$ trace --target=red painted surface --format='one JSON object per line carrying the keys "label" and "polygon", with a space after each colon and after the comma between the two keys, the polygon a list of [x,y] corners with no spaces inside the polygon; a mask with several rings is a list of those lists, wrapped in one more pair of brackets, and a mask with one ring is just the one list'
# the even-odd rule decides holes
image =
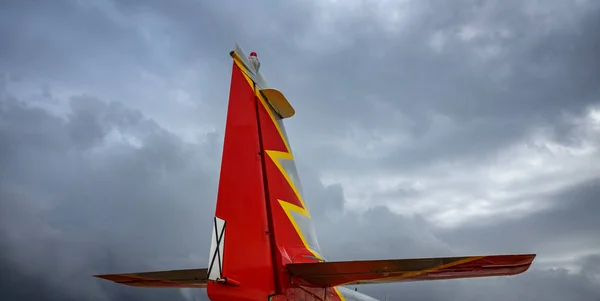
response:
{"label": "red painted surface", "polygon": [[536,256],[532,254],[522,255],[503,255],[468,257],[425,258],[421,259],[376,260],[362,261],[330,262],[315,264],[292,264],[287,267],[293,275],[296,283],[310,286],[327,287],[358,283],[374,283],[419,281],[496,276],[515,275],[527,271]]}
{"label": "red painted surface", "polygon": [[236,281],[238,285],[234,286],[208,282],[207,289],[209,298],[214,301],[245,300],[266,300],[271,296],[273,300],[340,300],[335,293],[326,298],[325,288],[300,287],[290,281],[292,277],[284,266],[296,258],[296,262],[317,261],[302,257],[302,255],[314,256],[305,246],[298,231],[294,227],[284,208],[280,205],[279,199],[304,209],[298,197],[267,151],[275,151],[289,154],[289,150],[273,119],[276,115],[269,115],[265,102],[260,99],[253,83],[246,78],[239,66],[234,62],[231,84],[216,212],[216,216],[226,221],[223,267],[223,276]]}
{"label": "red painted surface", "polygon": [[270,241],[267,234],[268,228],[261,158],[254,92],[238,66],[234,62],[232,74],[221,169],[216,209],[216,216],[226,221],[223,263],[223,276],[235,280],[240,286],[231,286],[215,283],[208,283],[207,291],[210,299],[214,301],[247,300],[259,300],[264,301],[275,292]]}

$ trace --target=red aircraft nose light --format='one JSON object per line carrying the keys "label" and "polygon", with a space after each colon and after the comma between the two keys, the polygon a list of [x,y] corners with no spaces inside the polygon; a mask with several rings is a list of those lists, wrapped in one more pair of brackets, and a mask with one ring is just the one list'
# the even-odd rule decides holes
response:
{"label": "red aircraft nose light", "polygon": [[251,51],[250,56],[255,57],[257,57],[257,53],[256,52],[252,52]]}

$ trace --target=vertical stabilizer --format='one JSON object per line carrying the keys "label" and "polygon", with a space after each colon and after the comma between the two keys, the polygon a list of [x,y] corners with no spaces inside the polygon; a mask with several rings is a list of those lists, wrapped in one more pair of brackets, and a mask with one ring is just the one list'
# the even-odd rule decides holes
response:
{"label": "vertical stabilizer", "polygon": [[236,50],[231,52],[234,61],[226,126],[225,138],[215,219],[212,226],[213,232],[207,279],[214,281],[208,284],[208,294],[212,301],[231,300],[235,297],[248,300],[267,299],[269,294],[280,294],[291,285],[289,276],[285,271],[285,265],[290,263],[322,261],[321,255],[309,212],[304,199],[293,156],[282,119],[293,116],[295,111],[281,92],[268,86],[258,69],[258,58],[255,52],[249,58],[236,44]]}
{"label": "vertical stabilizer", "polygon": [[275,292],[274,272],[268,220],[263,169],[255,95],[255,87],[246,67],[241,61],[234,59],[232,70],[231,82],[220,176],[215,217],[211,227],[213,231],[208,275],[210,281],[207,288],[209,298],[214,301],[227,300],[267,300],[269,295]]}

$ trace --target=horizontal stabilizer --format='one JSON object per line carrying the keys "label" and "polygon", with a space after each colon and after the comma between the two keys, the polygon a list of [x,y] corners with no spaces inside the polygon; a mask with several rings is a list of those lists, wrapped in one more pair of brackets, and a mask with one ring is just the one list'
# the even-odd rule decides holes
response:
{"label": "horizontal stabilizer", "polygon": [[412,259],[379,260],[359,261],[331,262],[299,263],[287,264],[287,268],[294,277],[294,281],[300,284],[319,287],[326,287],[353,284],[363,284],[416,281],[437,280],[497,276],[505,276],[523,273],[529,268],[536,254],[525,254],[523,255],[503,255]]}
{"label": "horizontal stabilizer", "polygon": [[207,284],[207,268],[203,269],[192,269],[180,270],[162,271],[124,274],[117,274],[97,275],[93,276],[121,284],[138,287],[168,287],[191,288],[204,288]]}

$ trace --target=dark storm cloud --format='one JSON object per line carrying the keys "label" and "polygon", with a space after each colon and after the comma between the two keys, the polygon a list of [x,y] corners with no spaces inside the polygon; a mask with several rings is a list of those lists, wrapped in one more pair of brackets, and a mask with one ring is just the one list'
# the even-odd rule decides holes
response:
{"label": "dark storm cloud", "polygon": [[329,260],[344,260],[394,258],[429,257],[448,255],[451,251],[448,244],[434,236],[432,232],[432,226],[425,220],[420,217],[411,217],[394,214],[385,207],[375,207],[360,214],[346,212],[341,216],[327,220],[317,220],[316,224],[323,250]]}
{"label": "dark storm cloud", "polygon": [[[18,281],[43,277],[50,280],[47,288],[64,294],[69,291],[73,298],[122,299],[128,294],[143,299],[144,293],[138,294],[126,289],[119,290],[102,284],[89,276],[99,273],[145,269],[163,269],[203,265],[208,252],[204,246],[209,234],[210,212],[214,211],[214,202],[219,154],[206,151],[199,145],[186,145],[177,137],[161,128],[138,112],[128,109],[117,103],[108,103],[84,96],[71,98],[71,114],[66,121],[50,115],[42,110],[33,108],[3,92],[0,104],[0,135],[2,142],[0,149],[1,183],[1,228],[3,251],[3,268],[18,270],[10,274],[11,281],[4,288],[4,294],[20,293],[20,286],[14,286]],[[138,139],[139,146],[133,146],[116,138],[117,133],[122,136],[131,135]]]}
{"label": "dark storm cloud", "polygon": [[[321,246],[329,259],[343,260],[394,258],[409,258],[487,254],[522,253],[537,253],[538,257],[530,270],[523,274],[510,277],[456,280],[364,286],[358,286],[359,291],[382,299],[387,292],[389,300],[544,300],[593,300],[599,296],[600,266],[600,249],[595,229],[599,226],[596,218],[598,211],[597,199],[599,183],[595,180],[557,194],[554,201],[561,203],[559,207],[527,216],[500,221],[490,220],[486,223],[471,223],[466,226],[449,229],[439,229],[418,216],[412,217],[395,214],[385,208],[377,207],[360,214],[346,213],[335,219],[318,219],[317,225]],[[564,264],[578,267],[575,271],[556,267]]]}
{"label": "dark storm cloud", "polygon": [[564,191],[548,197],[547,201],[557,204],[547,209],[543,209],[530,216],[518,218],[507,218],[503,220],[489,220],[477,222],[472,222],[467,226],[452,230],[443,229],[439,234],[444,240],[451,241],[464,249],[479,252],[538,252],[542,258],[547,255],[552,258],[558,254],[581,251],[585,252],[599,251],[600,239],[596,233],[600,226],[600,220],[596,217],[600,209],[600,203],[597,198],[600,193],[600,177],[569,188]]}
{"label": "dark storm cloud", "polygon": [[[151,52],[143,50],[148,47],[147,43],[135,30],[134,24],[125,24],[100,9],[101,5],[86,5],[72,1],[63,0],[48,2],[26,1],[6,1],[0,4],[1,24],[0,34],[4,42],[0,47],[1,66],[4,72],[8,71],[27,78],[43,78],[49,81],[61,79],[87,87],[102,85],[108,82],[123,80],[132,77],[132,72],[138,69],[142,63],[146,68],[157,65],[151,59]],[[105,78],[107,68],[101,68],[100,62],[111,63],[112,78]],[[94,85],[82,80],[94,80]]]}
{"label": "dark storm cloud", "polygon": [[[224,58],[234,39],[258,52],[265,58],[264,69],[273,84],[285,91],[297,107],[298,117],[290,121],[290,134],[296,137],[299,149],[322,154],[315,161],[326,167],[343,169],[352,156],[344,156],[344,150],[324,143],[347,135],[356,127],[361,127],[369,137],[410,135],[411,143],[387,154],[375,154],[373,159],[354,162],[362,168],[408,168],[421,161],[435,162],[449,157],[470,158],[482,156],[522,137],[532,125],[548,122],[560,128],[557,117],[566,110],[579,112],[590,103],[597,101],[600,64],[593,54],[598,52],[598,4],[592,3],[577,6],[574,2],[550,1],[543,6],[521,1],[466,1],[447,3],[420,1],[407,7],[402,4],[388,4],[381,10],[375,2],[367,2],[358,10],[337,14],[326,11],[327,6],[309,2],[276,4],[236,2],[219,5],[207,2],[183,1],[168,5],[160,1],[117,1],[112,5],[65,3],[34,11],[44,15],[28,26],[46,27],[45,23],[69,29],[62,31],[69,39],[63,43],[47,38],[49,43],[66,47],[57,53],[44,51],[29,56],[57,64],[47,68],[42,63],[34,66],[61,73],[81,65],[79,59],[93,61],[92,65],[119,66],[118,72],[108,68],[94,68],[92,73],[75,68],[79,81],[93,82],[96,90],[133,89],[128,96],[139,99],[134,88],[118,85],[125,77],[134,86],[151,84],[138,78],[140,70],[147,70],[169,81],[181,70],[190,67],[207,76],[206,81],[196,81],[194,85],[211,88],[193,96],[217,109],[225,108],[229,62]],[[9,61],[18,66],[26,66],[32,59],[17,56],[38,49],[31,44],[37,39],[22,38],[6,45]],[[384,9],[407,11],[408,21],[399,23],[392,34]],[[312,40],[329,42],[330,51],[311,50]],[[436,34],[444,41],[437,53],[430,45]],[[467,41],[460,38],[469,29],[482,31]],[[20,9],[7,10],[12,17],[27,11],[24,3]],[[324,34],[323,15],[334,15]],[[70,18],[55,18],[60,9],[70,12]],[[81,43],[95,47],[96,51],[79,51]],[[58,64],[67,53],[70,65]],[[336,45],[336,38],[345,41],[344,47]],[[67,24],[91,24],[82,28]],[[492,52],[490,59],[481,53]],[[209,115],[214,122],[223,120]],[[45,31],[26,30],[38,34]]]}
{"label": "dark storm cloud", "polygon": [[[600,242],[595,234],[600,222],[596,217],[600,210],[597,196],[600,188],[599,177],[548,194],[531,195],[525,194],[510,202],[524,202],[531,198],[544,200],[542,207],[530,214],[498,215],[492,218],[482,217],[470,219],[467,223],[463,223],[453,227],[442,227],[430,223],[418,216],[396,214],[383,207],[376,207],[358,215],[347,212],[342,219],[330,219],[322,221],[320,227],[323,234],[332,236],[323,238],[334,245],[341,236],[351,240],[354,235],[362,237],[373,235],[379,239],[378,244],[385,245],[389,242],[403,239],[379,238],[384,229],[398,229],[402,231],[389,231],[395,235],[424,236],[446,243],[448,248],[440,250],[449,254],[455,254],[467,252],[487,253],[526,252],[537,252],[544,258],[546,251],[551,257],[558,253],[572,251],[596,252]],[[352,224],[346,233],[329,232],[327,228],[336,229],[344,223]],[[310,204],[319,205],[316,201]],[[338,210],[344,210],[341,206]],[[364,223],[365,227],[359,226]]]}
{"label": "dark storm cloud", "polygon": [[[313,128],[297,133],[307,147],[321,153],[323,166],[343,169],[350,158],[341,155],[346,151],[341,147],[332,152],[330,145],[321,143],[347,134],[358,125],[366,134],[357,139],[379,142],[375,137],[411,135],[409,145],[402,144],[397,150],[380,158],[355,162],[362,170],[370,168],[408,168],[421,166],[421,161],[434,162],[451,158],[459,159],[483,156],[523,137],[532,126],[547,123],[559,128],[564,126],[559,116],[565,112],[579,113],[592,103],[597,103],[599,95],[597,84],[600,80],[600,63],[594,53],[600,51],[600,40],[597,35],[599,6],[590,3],[589,7],[576,9],[572,3],[564,5],[568,15],[575,15],[575,20],[559,17],[551,24],[542,23],[547,19],[528,15],[524,2],[465,1],[433,4],[420,1],[410,9],[417,15],[402,33],[389,39],[378,24],[379,15],[366,13],[351,22],[334,27],[336,34],[350,33],[351,46],[328,54],[298,55],[298,62],[288,62],[291,71],[281,73],[297,101],[300,114],[291,124],[304,117],[312,122],[302,122],[302,128]],[[467,41],[460,40],[459,35],[466,25],[483,31],[482,35]],[[447,40],[437,54],[428,44],[437,33]],[[482,59],[476,52],[486,47],[497,48],[498,55],[489,59]],[[553,7],[559,2],[549,1],[548,6]],[[302,85],[293,84],[300,76]],[[506,37],[501,35],[501,30],[509,32]],[[369,55],[382,51],[380,56]]]}
{"label": "dark storm cloud", "polygon": [[[206,264],[210,218],[213,214],[231,61],[226,56],[236,39],[249,51],[258,50],[268,82],[285,92],[299,113],[287,123],[301,178],[325,256],[330,260],[464,255],[477,253],[534,252],[542,255],[527,274],[510,278],[361,287],[380,299],[385,289],[392,300],[486,300],[591,300],[598,295],[598,257],[583,255],[600,252],[595,238],[597,181],[574,186],[555,195],[537,195],[549,208],[523,217],[499,220],[494,216],[484,223],[475,220],[452,229],[441,229],[423,216],[399,215],[382,206],[359,213],[348,210],[342,184],[323,185],[318,179],[329,169],[351,176],[389,170],[422,169],[433,162],[471,161],[483,164],[479,159],[525,137],[534,125],[547,125],[567,145],[582,142],[561,115],[566,112],[577,115],[599,98],[599,5],[591,1],[463,1],[448,2],[415,1],[404,4],[365,2],[351,9],[354,4],[317,2],[268,2],[148,1],[4,1],[0,9],[0,72],[9,74],[3,85],[0,107],[0,268],[0,298],[10,300],[142,300],[183,298],[178,290],[141,290],[113,285],[88,277],[97,273],[200,267]],[[68,115],[61,119],[7,92],[18,84],[52,104],[67,103]],[[202,143],[187,143],[176,130],[190,125],[217,128],[194,136]],[[179,104],[171,92],[184,89],[194,106]],[[560,258],[581,271],[548,270]],[[401,196],[408,203],[420,193],[403,186]],[[406,18],[393,25],[389,11],[406,12]],[[380,152],[390,139],[401,141]],[[202,289],[191,293],[205,299]],[[465,190],[486,189],[466,186]]]}

